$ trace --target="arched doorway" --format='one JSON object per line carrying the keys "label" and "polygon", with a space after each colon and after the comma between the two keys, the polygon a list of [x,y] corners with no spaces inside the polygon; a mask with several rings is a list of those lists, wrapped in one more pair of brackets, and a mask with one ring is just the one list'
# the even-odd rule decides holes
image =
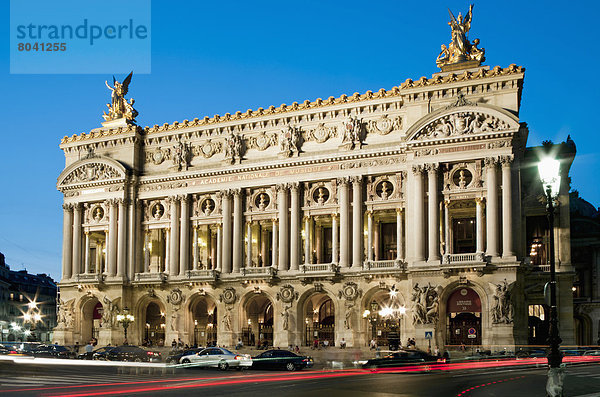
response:
{"label": "arched doorway", "polygon": [[247,345],[266,346],[273,346],[273,332],[274,316],[273,305],[269,298],[264,295],[260,294],[249,299],[246,305],[246,323],[242,330],[242,342]]}
{"label": "arched doorway", "polygon": [[528,305],[528,345],[546,345],[549,331],[549,321],[548,310],[545,305],[538,304]]}
{"label": "arched doorway", "polygon": [[575,341],[578,346],[583,346],[592,345],[591,330],[591,322],[587,316],[583,315],[574,315],[574,323]]}
{"label": "arched doorway", "polygon": [[396,350],[399,346],[402,327],[401,324],[403,317],[406,313],[406,308],[400,299],[396,290],[393,289],[389,290],[381,290],[374,294],[372,298],[367,302],[362,315],[367,322],[369,331],[368,336],[371,340],[375,340],[378,346],[386,346]]}
{"label": "arched doorway", "polygon": [[453,292],[448,299],[447,304],[447,339],[446,343],[450,345],[481,345],[482,338],[481,317],[481,301],[479,296],[472,288],[462,287]]}
{"label": "arched doorway", "polygon": [[148,346],[164,346],[165,340],[165,314],[159,303],[155,301],[152,301],[148,303],[144,312],[144,335],[142,343]]}
{"label": "arched doorway", "polygon": [[217,322],[218,316],[216,304],[210,297],[204,296],[200,296],[195,299],[191,306],[191,311],[194,331],[191,343],[198,346],[216,346],[217,340]]}
{"label": "arched doorway", "polygon": [[322,344],[333,346],[335,342],[335,306],[333,301],[326,293],[315,293],[308,298],[305,304],[305,320],[304,343],[307,346],[311,346],[315,340]]}
{"label": "arched doorway", "polygon": [[102,324],[103,306],[96,297],[87,300],[82,306],[81,315],[81,338],[82,344],[85,344],[93,338],[98,339],[100,329]]}

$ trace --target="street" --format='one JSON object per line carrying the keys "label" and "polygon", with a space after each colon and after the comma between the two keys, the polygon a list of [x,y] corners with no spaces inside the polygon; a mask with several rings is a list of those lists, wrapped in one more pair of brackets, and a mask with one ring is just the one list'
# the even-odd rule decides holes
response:
{"label": "street", "polygon": [[[267,393],[274,396],[307,396],[322,395],[330,397],[341,396],[522,396],[530,397],[545,396],[546,368],[485,368],[469,370],[451,369],[426,373],[381,373],[358,369],[330,370],[307,370],[296,372],[266,371],[222,371],[205,369],[189,369],[167,374],[149,373],[152,369],[145,367],[135,370],[142,373],[130,373],[120,374],[112,367],[25,367],[16,371],[14,366],[3,366],[0,375],[0,394],[14,396],[97,396],[118,395],[177,395],[201,392],[216,396],[236,395],[253,396],[263,396]],[[565,396],[600,396],[600,365],[596,364],[568,366],[565,384]]]}

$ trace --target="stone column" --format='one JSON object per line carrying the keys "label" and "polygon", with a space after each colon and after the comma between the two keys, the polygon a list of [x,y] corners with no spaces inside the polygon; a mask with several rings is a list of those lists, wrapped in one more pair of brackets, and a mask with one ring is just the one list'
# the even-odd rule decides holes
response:
{"label": "stone column", "polygon": [[191,246],[192,246],[193,251],[192,260],[193,264],[192,269],[194,270],[198,270],[198,257],[199,253],[198,234],[198,225],[193,225],[193,237]]}
{"label": "stone column", "polygon": [[90,242],[89,231],[85,231],[85,244],[84,261],[85,271],[84,269],[85,274],[89,274],[90,272]]}
{"label": "stone column", "polygon": [[217,264],[217,241],[213,228],[209,224],[208,229],[210,245],[210,269],[216,269],[217,267],[216,262]]}
{"label": "stone column", "polygon": [[367,240],[367,260],[369,261],[373,261],[373,211],[369,210],[367,212],[367,227],[368,231]]}
{"label": "stone column", "polygon": [[279,229],[279,249],[278,266],[279,270],[288,270],[289,264],[289,257],[288,253],[289,245],[288,236],[289,238],[288,227],[288,199],[287,186],[283,184],[277,186],[278,209]]}
{"label": "stone column", "polygon": [[349,207],[349,178],[343,177],[345,178],[339,178],[337,182],[339,186],[338,192],[339,196],[340,235],[340,246],[339,263],[341,267],[349,267],[350,263],[350,256],[349,249],[350,245],[349,236],[350,230]]}
{"label": "stone column", "polygon": [[322,226],[315,222],[315,251],[316,263],[323,263],[322,253],[323,249],[323,230]]}
{"label": "stone column", "polygon": [[513,233],[512,198],[512,167],[513,155],[509,156],[502,156],[500,160],[502,165],[502,231],[503,229],[502,238],[503,247],[502,252],[502,257],[506,259],[513,259],[515,255],[513,243]]}
{"label": "stone column", "polygon": [[[267,230],[263,226],[263,225],[259,223],[259,230],[258,234],[260,242],[260,262],[261,262],[259,266],[267,266],[268,253],[267,252]],[[269,261],[271,266],[273,262],[272,259],[279,255],[275,252],[272,252],[273,258]],[[276,238],[273,238],[273,243],[276,243]],[[272,237],[276,234],[272,233]]]}
{"label": "stone column", "polygon": [[234,209],[233,212],[234,216],[233,223],[233,273],[239,273],[243,262],[243,233],[242,229],[243,225],[243,221],[241,193],[241,189],[234,189],[233,194],[233,205]]}
{"label": "stone column", "polygon": [[[165,249],[166,254],[165,257],[165,268],[164,272],[171,275],[171,235],[170,228],[166,228],[165,233],[166,246]],[[150,253],[147,247],[149,254],[148,258],[148,262],[146,266],[145,272],[150,272]],[[151,237],[150,230],[148,230],[149,237],[148,235],[149,242]]]}
{"label": "stone column", "polygon": [[181,209],[180,214],[181,218],[180,225],[180,235],[179,272],[180,277],[186,274],[185,273],[189,268],[189,246],[190,229],[189,216],[189,200],[187,195],[180,196]]}
{"label": "stone column", "polygon": [[[278,269],[279,247],[279,239],[278,220],[274,219],[272,223],[272,240],[271,245],[272,251],[271,262],[271,266]],[[264,258],[262,259],[265,264],[268,260],[266,253]],[[267,242],[265,240],[265,247]],[[267,251],[265,248],[265,252]]]}
{"label": "stone column", "polygon": [[81,211],[82,209],[81,204],[78,203],[74,205],[73,212],[73,243],[72,250],[73,248],[72,263],[72,277],[77,276],[81,271],[81,266],[82,228],[82,215]]}
{"label": "stone column", "polygon": [[222,194],[222,223],[223,227],[222,234],[222,245],[219,251],[222,255],[222,273],[231,273],[232,267],[232,224],[231,193],[225,190]]}
{"label": "stone column", "polygon": [[486,172],[487,199],[486,226],[487,237],[486,235],[487,244],[486,255],[492,257],[498,257],[498,203],[497,180],[496,168],[497,160],[496,158],[485,158]]}
{"label": "stone column", "polygon": [[413,175],[413,203],[412,207],[414,208],[413,230],[414,238],[413,237],[414,245],[414,262],[423,262],[425,259],[425,245],[424,210],[423,173],[424,167],[421,165],[413,165],[412,169]]}
{"label": "stone column", "polygon": [[450,202],[449,200],[444,200],[444,243],[445,241],[444,252],[446,254],[450,254],[451,252],[450,230],[449,206]]}
{"label": "stone column", "polygon": [[126,273],[127,248],[126,243],[127,231],[127,213],[126,200],[120,199],[118,202],[118,244],[117,249],[118,253],[117,264],[117,275],[120,277],[125,277]]}
{"label": "stone column", "polygon": [[291,196],[290,240],[290,270],[299,270],[300,254],[300,210],[299,187],[299,183],[295,182],[291,184],[290,192]]}
{"label": "stone column", "polygon": [[438,193],[438,164],[427,164],[428,176],[428,255],[428,262],[433,263],[439,262],[440,258],[439,247],[439,216]]}
{"label": "stone column", "polygon": [[62,270],[63,279],[67,279],[71,278],[72,270],[72,266],[73,224],[73,208],[72,204],[63,204],[63,235]]}
{"label": "stone column", "polygon": [[364,240],[363,223],[363,217],[362,208],[363,204],[362,199],[362,176],[354,176],[352,180],[353,200],[352,204],[353,212],[353,223],[352,221],[353,229],[353,242],[352,246],[353,250],[352,261],[352,267],[362,267],[363,257],[363,244]]}
{"label": "stone column", "polygon": [[248,268],[252,266],[252,223],[250,222],[246,222],[246,234],[247,238],[246,245],[246,267]]}
{"label": "stone column", "polygon": [[169,197],[170,205],[170,236],[169,243],[170,247],[169,254],[169,274],[172,276],[176,276],[179,272],[179,234],[179,200],[175,197]]}
{"label": "stone column", "polygon": [[484,230],[483,221],[483,198],[475,198],[476,204],[476,252],[482,254],[484,251],[484,233],[483,228]]}
{"label": "stone column", "polygon": [[305,262],[304,260],[305,265],[307,265],[311,263],[310,245],[310,217],[305,215],[304,220],[304,227],[305,235],[304,248]]}
{"label": "stone column", "polygon": [[[150,230],[147,230],[144,234],[144,267],[141,272],[147,272],[149,271],[150,261],[149,238],[150,240]],[[166,249],[167,253],[168,253],[168,230],[166,232],[167,245]],[[168,261],[168,254],[167,255],[167,260],[165,264],[165,271],[167,271]]]}
{"label": "stone column", "polygon": [[380,238],[381,230],[380,232],[381,225],[379,221],[375,221],[373,227],[373,247],[374,245],[373,256],[374,260],[377,261],[381,259],[380,256]]}
{"label": "stone column", "polygon": [[216,246],[216,269],[220,271],[222,271],[223,267],[222,250],[222,234],[221,225],[217,225]]}
{"label": "stone column", "polygon": [[396,228],[397,250],[397,255],[396,259],[399,260],[404,259],[404,255],[403,232],[403,209],[397,209],[396,214],[397,212],[396,223],[397,221]]}
{"label": "stone column", "polygon": [[[143,272],[142,267],[144,263],[143,250],[141,245],[143,241],[143,233],[144,235],[143,225],[142,202],[138,199],[135,204],[135,221],[134,223],[136,232],[136,236],[134,244],[134,273],[133,278],[136,272]],[[168,257],[168,251],[166,251],[165,262]]]}
{"label": "stone column", "polygon": [[137,236],[136,219],[136,202],[133,198],[130,199],[128,205],[128,218],[127,232],[128,240],[126,249],[127,253],[127,267],[126,274],[128,279],[133,280],[135,273],[136,251],[138,235]]}
{"label": "stone column", "polygon": [[335,213],[331,215],[332,221],[332,263],[337,264],[338,262],[338,242],[339,238],[338,234],[338,223],[337,214]]}
{"label": "stone column", "polygon": [[107,272],[109,276],[115,276],[117,273],[117,204],[115,200],[108,200],[109,212],[109,227],[108,236],[107,259]]}

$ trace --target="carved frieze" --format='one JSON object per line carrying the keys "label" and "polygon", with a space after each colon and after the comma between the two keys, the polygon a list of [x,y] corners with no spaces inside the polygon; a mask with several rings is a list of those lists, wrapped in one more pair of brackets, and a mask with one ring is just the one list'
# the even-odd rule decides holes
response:
{"label": "carved frieze", "polygon": [[449,114],[438,119],[429,124],[420,131],[416,137],[417,140],[443,138],[469,134],[475,134],[492,131],[503,131],[509,128],[508,124],[496,117],[484,113],[476,112],[460,112]]}
{"label": "carved frieze", "polygon": [[89,163],[77,168],[63,179],[62,184],[64,185],[104,180],[115,179],[120,177],[119,171],[108,165],[101,163]]}
{"label": "carved frieze", "polygon": [[375,133],[381,135],[386,135],[393,131],[399,131],[402,126],[402,119],[400,115],[394,118],[390,118],[386,115],[383,115],[382,117],[376,120],[372,120],[367,123],[367,131],[370,133]]}
{"label": "carved frieze", "polygon": [[324,143],[329,139],[337,136],[337,128],[334,126],[327,127],[324,123],[320,123],[317,127],[309,132],[307,139],[311,141],[315,141],[318,143]]}
{"label": "carved frieze", "polygon": [[248,147],[251,149],[257,149],[261,151],[268,149],[269,147],[277,145],[277,135],[273,133],[260,132],[258,135],[249,137],[248,140]]}

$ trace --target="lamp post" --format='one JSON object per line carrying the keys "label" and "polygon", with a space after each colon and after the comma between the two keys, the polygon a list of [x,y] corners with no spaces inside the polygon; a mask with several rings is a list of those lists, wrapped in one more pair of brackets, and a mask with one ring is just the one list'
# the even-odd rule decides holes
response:
{"label": "lamp post", "polygon": [[548,376],[547,391],[550,395],[562,396],[562,381],[563,373],[561,369],[562,355],[559,350],[559,346],[562,341],[559,335],[558,322],[556,290],[555,256],[554,243],[554,207],[553,200],[559,195],[560,181],[560,173],[559,175],[560,162],[553,158],[543,158],[538,165],[539,174],[544,190],[547,202],[546,208],[549,227],[549,243],[550,275],[550,325],[548,342],[550,349],[547,356],[549,368]]}
{"label": "lamp post", "polygon": [[128,344],[127,337],[127,331],[129,324],[133,322],[135,320],[133,315],[129,314],[129,309],[126,307],[123,308],[123,313],[117,315],[117,321],[122,324],[124,331],[124,344]]}
{"label": "lamp post", "polygon": [[374,299],[371,303],[370,308],[370,313],[371,317],[370,317],[372,329],[372,339],[376,341],[377,341],[377,322],[379,309],[379,305]]}

